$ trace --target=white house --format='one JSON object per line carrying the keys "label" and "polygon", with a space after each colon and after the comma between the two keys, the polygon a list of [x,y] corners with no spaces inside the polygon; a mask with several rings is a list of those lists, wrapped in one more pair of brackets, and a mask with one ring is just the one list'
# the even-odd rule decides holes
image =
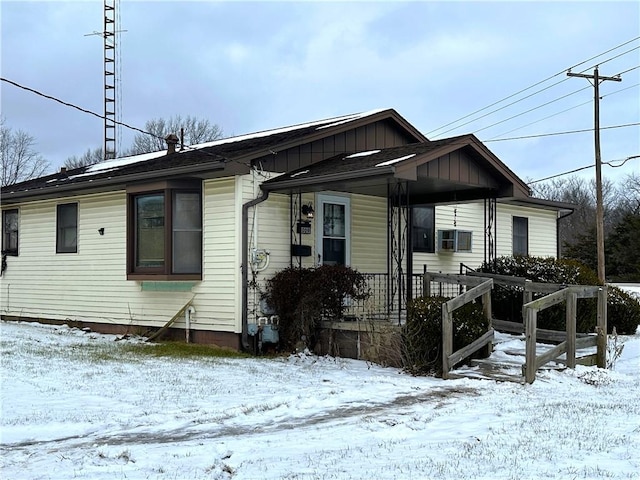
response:
{"label": "white house", "polygon": [[189,321],[191,341],[247,348],[249,327],[259,315],[259,287],[273,274],[284,267],[342,263],[370,275],[381,308],[388,313],[402,310],[415,292],[423,269],[457,274],[462,264],[472,268],[503,254],[557,255],[557,221],[571,206],[531,198],[528,187],[472,134],[431,142],[392,109],[351,115],[234,137],[182,149],[171,142],[167,151],[117,159],[8,186],[2,189],[2,242],[3,262],[0,292],[2,318],[79,323],[97,331],[120,333],[161,328],[189,303],[192,307],[174,321],[172,333],[182,335]]}

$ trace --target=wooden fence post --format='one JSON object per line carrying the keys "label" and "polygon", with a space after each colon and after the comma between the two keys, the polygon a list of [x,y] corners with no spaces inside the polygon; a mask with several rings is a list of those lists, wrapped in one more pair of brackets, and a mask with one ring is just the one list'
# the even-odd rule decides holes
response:
{"label": "wooden fence post", "polygon": [[449,364],[449,358],[452,353],[453,345],[453,337],[452,314],[449,310],[446,302],[442,304],[442,316],[443,348],[442,352],[443,358],[443,379],[448,379],[451,366]]}
{"label": "wooden fence post", "polygon": [[523,285],[523,299],[522,320],[524,324],[526,320],[526,315],[524,307],[525,304],[530,303],[533,299],[533,293],[530,289],[532,282],[531,280],[526,279]]}
{"label": "wooden fence post", "polygon": [[[493,326],[492,325],[492,312],[491,293],[491,289],[489,291],[483,294],[482,297],[483,310],[485,315],[488,320],[488,331],[492,330]],[[487,346],[487,357],[491,354],[493,350],[493,342],[490,342]]]}
{"label": "wooden fence post", "polygon": [[576,364],[576,325],[577,303],[577,293],[573,291],[569,291],[566,300],[566,365],[570,368],[575,368]]}
{"label": "wooden fence post", "polygon": [[607,287],[605,286],[599,289],[597,297],[598,298],[597,309],[597,325],[596,329],[597,337],[597,344],[596,363],[599,368],[606,368],[607,364],[606,354],[607,344]]}
{"label": "wooden fence post", "polygon": [[526,346],[525,353],[526,351],[524,371],[525,381],[530,384],[535,380],[536,372],[536,334],[537,310],[530,308],[525,308],[525,330]]}

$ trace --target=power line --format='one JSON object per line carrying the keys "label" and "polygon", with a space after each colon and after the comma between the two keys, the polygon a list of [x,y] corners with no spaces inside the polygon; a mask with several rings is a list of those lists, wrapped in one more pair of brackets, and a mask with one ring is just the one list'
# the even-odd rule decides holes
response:
{"label": "power line", "polygon": [[[553,117],[569,111],[591,103],[593,101],[590,100],[574,106],[539,119],[535,121],[531,122],[495,136],[486,141],[492,141],[510,133],[535,124]],[[640,86],[640,82],[630,86],[622,89],[620,89],[600,97],[602,99],[609,96]]]}
{"label": "power line", "polygon": [[[592,164],[574,169],[573,170],[567,171],[550,176],[540,179],[527,182],[528,185],[548,180],[580,171],[594,167],[595,165]],[[628,161],[632,159],[640,158],[640,155],[635,155],[623,159],[619,159],[607,161],[603,161],[602,164],[605,164],[614,168],[618,168],[623,166]],[[613,165],[612,162],[619,162],[619,161],[623,162],[619,165]]]}
{"label": "power line", "polygon": [[[640,39],[639,36],[618,45],[570,67],[552,75],[512,94],[477,110],[473,112],[426,133],[428,135],[464,120],[483,111],[499,104],[524,92],[544,83],[558,76],[563,74],[568,70],[570,71],[588,62]],[[436,135],[441,135],[455,129],[500,110],[532,96],[567,80],[567,77],[561,81],[516,101],[506,106],[484,115],[478,118]],[[600,63],[605,63],[628,53],[640,47],[636,47],[604,61]],[[584,70],[589,70],[591,67]]]}
{"label": "power line", "polygon": [[521,126],[500,134],[487,141],[492,141],[498,139],[503,136],[526,127],[530,126],[553,117],[574,109],[591,103],[591,100],[574,106],[547,116],[537,120]]}
{"label": "power line", "polygon": [[[554,136],[578,133],[591,132],[594,131],[593,127],[588,129],[586,129],[567,131],[557,132],[542,134],[538,134],[508,138],[498,139],[482,140],[483,144],[484,143],[503,141],[507,141],[525,139],[545,137],[550,136]],[[640,121],[635,123],[623,124],[604,127],[600,127],[601,130],[607,129],[622,128],[640,125]]]}
{"label": "power line", "polygon": [[640,48],[640,46],[637,46],[633,48],[615,56],[608,59],[600,62],[582,71],[583,74],[586,70],[590,70],[600,65],[601,65],[625,55]]}
{"label": "power line", "polygon": [[[584,61],[577,64],[572,67],[569,67],[569,71],[570,70],[601,56],[611,52],[629,44],[640,39],[640,36],[634,38],[616,46],[606,51],[596,55]],[[564,70],[557,75],[565,72],[567,70]],[[593,67],[589,67],[588,70]]]}
{"label": "power line", "polygon": [[615,76],[620,76],[624,74],[634,70],[640,68],[640,65],[638,65],[636,66],[631,68],[614,75]]}
{"label": "power line", "polygon": [[[447,133],[469,124],[493,114],[497,112],[505,109],[511,106],[524,100],[532,97],[555,86],[568,80],[569,79],[565,78],[553,84],[530,94],[501,107],[491,111],[481,116],[475,118],[444,131],[445,132],[440,132],[437,136],[443,135]],[[502,103],[505,99],[495,103]],[[581,90],[572,92],[576,93]]]}
{"label": "power line", "polygon": [[[74,104],[67,102],[29,87],[20,84],[16,82],[0,76],[0,80],[8,83],[14,86],[29,92],[61,104],[68,107],[73,108],[82,112],[96,117],[97,118],[104,120],[105,116],[78,106]],[[164,138],[153,133],[146,131],[134,126],[132,126],[120,121],[113,121],[114,124],[117,124],[129,129],[145,134],[164,141]],[[225,161],[230,160],[223,156],[204,151],[204,150],[185,145],[184,148],[199,152],[205,155],[225,160]]]}
{"label": "power line", "polygon": [[555,99],[532,108],[523,112],[521,112],[506,119],[499,121],[488,126],[482,128],[478,130],[474,131],[474,134],[492,127],[503,123],[521,116],[541,108],[549,105],[563,99],[580,92],[591,87],[587,86],[578,90],[576,90],[568,94],[562,96]]}
{"label": "power line", "polygon": [[[87,114],[92,115],[104,121],[105,116],[59,99],[50,95],[45,94],[39,91],[0,76],[0,80],[6,82],[19,88],[30,92],[45,98],[59,103],[65,106],[73,108]],[[115,122],[129,129],[158,138],[162,138],[154,134],[122,122]]]}

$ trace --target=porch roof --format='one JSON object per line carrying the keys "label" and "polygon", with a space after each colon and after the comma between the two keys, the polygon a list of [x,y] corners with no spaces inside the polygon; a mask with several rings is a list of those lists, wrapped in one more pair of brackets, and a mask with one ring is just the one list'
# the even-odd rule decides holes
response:
{"label": "porch roof", "polygon": [[473,200],[493,197],[530,198],[530,190],[522,180],[517,176],[472,134],[424,143],[417,143],[379,150],[341,154],[309,166],[291,171],[262,183],[264,191],[291,193],[330,190],[387,197],[390,185],[408,181],[410,204]]}

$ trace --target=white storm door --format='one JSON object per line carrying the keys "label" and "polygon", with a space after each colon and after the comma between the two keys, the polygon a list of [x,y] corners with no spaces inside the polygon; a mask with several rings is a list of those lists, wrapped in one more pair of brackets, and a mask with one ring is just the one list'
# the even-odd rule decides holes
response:
{"label": "white storm door", "polygon": [[319,265],[350,265],[350,198],[334,195],[318,194],[316,204],[317,219],[316,230],[317,234],[316,243]]}

